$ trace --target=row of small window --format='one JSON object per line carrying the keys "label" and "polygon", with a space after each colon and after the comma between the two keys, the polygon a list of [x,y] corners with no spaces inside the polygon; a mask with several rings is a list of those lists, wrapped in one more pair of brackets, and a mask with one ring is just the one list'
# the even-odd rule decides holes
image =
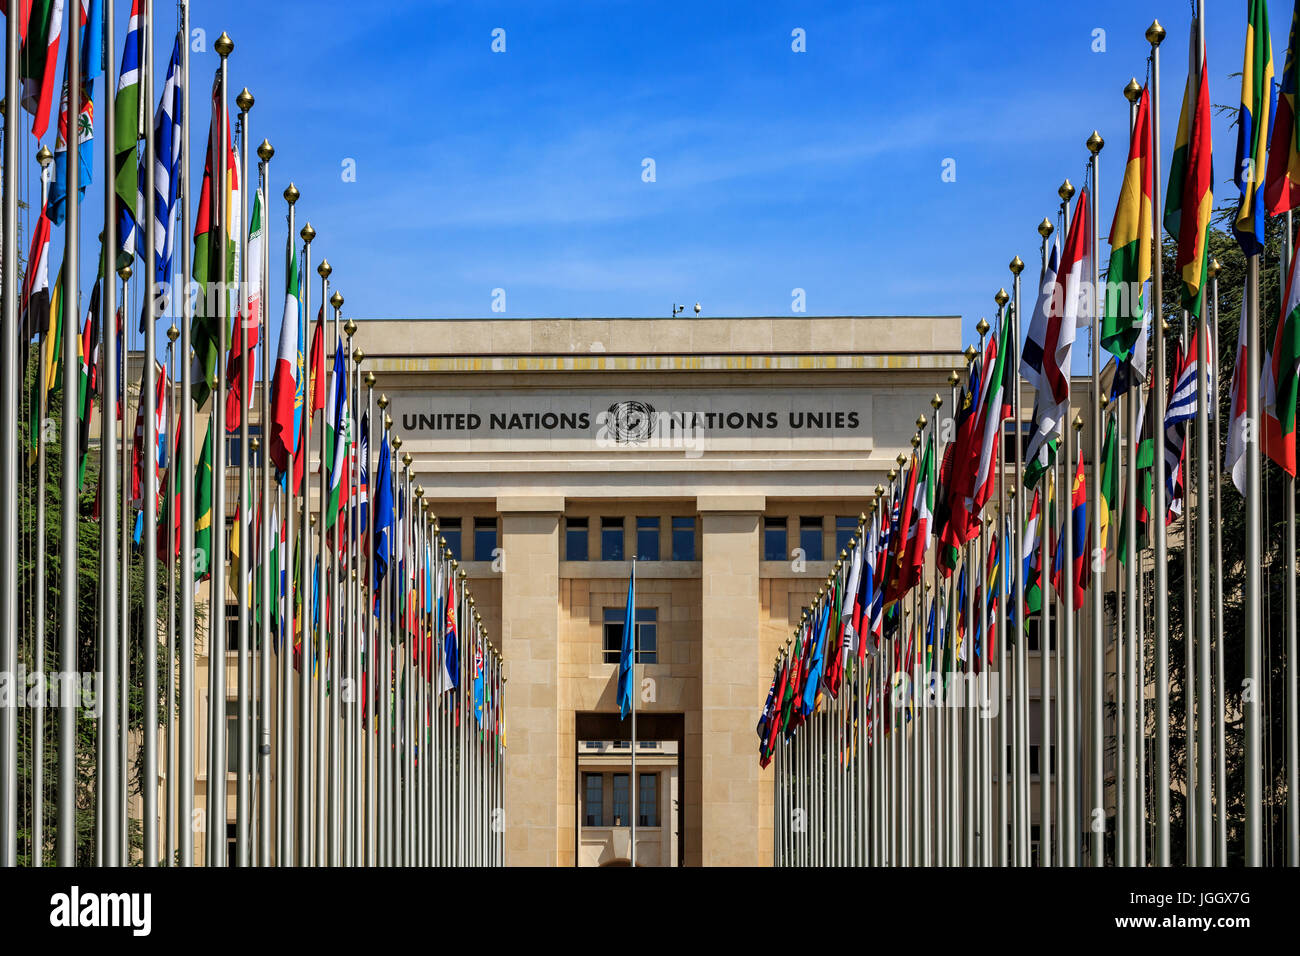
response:
{"label": "row of small window", "polygon": [[[591,521],[599,520],[599,533],[600,561],[628,561],[624,517],[604,517],[597,519],[582,517],[565,518],[565,561],[590,561],[590,539]],[[662,561],[661,536],[662,518],[655,516],[637,516],[635,520],[635,558],[641,561]],[[695,533],[696,520],[693,516],[675,516],[670,519],[670,561],[696,561]]]}
{"label": "row of small window", "polygon": [[[791,556],[789,541],[789,519],[783,516],[764,517],[763,536],[764,561],[787,561]],[[802,557],[808,561],[820,561],[827,560],[824,549],[824,519],[820,516],[804,516],[797,519],[798,546],[803,552]],[[857,534],[859,520],[853,516],[836,516],[834,555],[847,548],[849,540]]]}
{"label": "row of small window", "polygon": [[[636,632],[634,652],[636,664],[657,664],[657,608],[635,608],[634,615]],[[618,664],[620,660],[626,611],[625,607],[607,607],[603,613],[603,659],[605,664]]]}
{"label": "row of small window", "polygon": [[498,521],[496,517],[473,517],[470,531],[473,554],[466,554],[463,549],[462,518],[441,518],[439,522],[440,533],[447,543],[447,548],[456,560],[492,561],[499,546]]}
{"label": "row of small window", "polygon": [[[584,773],[584,788],[583,825],[589,827],[615,827],[628,826],[631,816],[629,785],[629,773],[602,774],[598,773]],[[639,827],[659,827],[658,789],[659,775],[655,773],[638,773],[637,815]],[[606,795],[607,788],[612,799],[607,802]]]}

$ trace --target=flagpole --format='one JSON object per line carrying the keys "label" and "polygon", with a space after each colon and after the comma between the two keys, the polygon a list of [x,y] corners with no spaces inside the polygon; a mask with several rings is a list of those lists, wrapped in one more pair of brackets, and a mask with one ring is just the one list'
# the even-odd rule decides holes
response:
{"label": "flagpole", "polygon": [[[330,719],[328,801],[328,854],[329,866],[340,866],[340,776],[342,717],[340,702],[340,657],[346,642],[341,640],[340,623],[340,592],[338,580],[339,566],[337,546],[325,548],[325,553],[330,555],[331,573],[328,583],[334,597],[330,613],[332,627],[329,674]],[[334,326],[336,349],[339,343],[339,314],[344,298],[336,291],[330,301],[334,314]],[[335,455],[339,455],[339,446],[347,440],[346,421],[341,415],[342,409],[335,409],[342,427],[335,430]],[[336,545],[346,519],[340,511],[336,511],[332,545]],[[343,394],[346,403],[346,350],[344,350]],[[339,383],[334,383],[332,394],[338,393]],[[340,472],[339,483],[346,481],[345,476]],[[332,478],[333,462],[328,464]],[[344,462],[347,457],[344,443]],[[342,500],[341,488],[338,496]],[[323,461],[322,473],[326,466]]]}
{"label": "flagpole", "polygon": [[278,547],[278,527],[274,540],[270,523],[272,487],[271,483],[270,442],[271,415],[270,410],[271,369],[269,309],[269,265],[270,245],[269,186],[270,162],[274,155],[274,146],[265,138],[257,149],[260,162],[262,225],[264,232],[259,294],[259,320],[261,324],[261,347],[262,381],[260,419],[265,448],[261,458],[261,513],[259,538],[261,603],[261,619],[259,639],[259,777],[259,843],[258,864],[269,868],[272,860],[272,828],[280,823],[273,811],[271,785],[271,751],[272,741],[270,707],[272,698],[271,653],[272,583],[270,577],[270,549]]}
{"label": "flagpole", "polygon": [[[19,46],[19,17],[6,16],[6,37],[3,166],[3,250],[7,258],[2,271],[3,338],[0,342],[0,440],[5,451],[0,457],[0,501],[15,502],[18,498],[18,350],[28,348],[29,343],[21,341],[18,325],[18,282],[17,257],[12,251],[18,248],[18,143],[23,139],[20,130]],[[0,512],[0,671],[13,674],[19,659],[18,638],[18,518],[9,508]],[[17,709],[0,707],[0,793],[0,827],[4,828],[0,843],[0,867],[17,866],[17,828],[18,776]],[[39,825],[34,831],[36,851],[32,860],[41,860],[43,844]],[[34,790],[43,813],[43,779],[37,774]]]}
{"label": "flagpole", "polygon": [[[181,211],[180,244],[182,270],[181,291],[180,420],[178,441],[181,474],[180,505],[180,558],[177,563],[182,570],[180,633],[182,644],[179,666],[180,699],[178,715],[179,753],[177,818],[182,824],[178,832],[182,867],[193,867],[195,835],[192,830],[195,785],[194,772],[194,679],[195,589],[193,577],[195,536],[194,495],[194,408],[192,400],[192,304],[189,292],[192,275],[192,256],[189,238],[190,206],[190,127],[189,104],[190,76],[190,44],[184,41],[181,45],[182,87],[182,113],[181,160],[178,166]],[[180,25],[182,36],[189,37],[189,0],[181,0]],[[106,211],[110,201],[106,196]],[[106,394],[112,394],[106,384]]]}
{"label": "flagpole", "polygon": [[[115,852],[121,866],[130,866],[128,805],[129,801],[129,719],[131,643],[130,608],[132,502],[131,487],[134,477],[126,422],[133,421],[129,408],[129,384],[127,380],[129,364],[129,326],[123,322],[123,353],[121,367],[123,406],[123,422],[121,432],[121,470],[123,477],[120,504],[121,521],[118,557],[120,564],[119,576],[121,583],[119,612],[121,624],[121,638],[118,649],[118,680],[116,721],[119,728],[116,738],[115,776],[111,783],[116,791],[114,803],[117,844]],[[129,300],[129,281],[133,273],[131,262],[124,262],[118,271],[122,281],[121,298],[124,310]],[[141,396],[137,390],[136,411],[138,416]]]}
{"label": "flagpole", "polygon": [[[311,386],[311,357],[309,353],[303,370],[305,393],[300,434],[303,471],[300,520],[300,580],[298,589],[302,596],[302,619],[299,657],[298,695],[297,838],[297,860],[300,867],[312,866],[311,771],[312,747],[311,695],[312,689],[312,619],[314,586],[310,527],[312,522],[309,488],[310,440],[313,398]],[[300,342],[307,343],[306,329],[310,308],[310,280],[301,285]],[[310,272],[311,243],[316,234],[308,221],[299,233],[303,243],[303,276]]]}
{"label": "flagpole", "polygon": [[[1297,673],[1298,650],[1297,645],[1296,478],[1282,471],[1285,523],[1285,604],[1287,669],[1286,674],[1286,759],[1287,775],[1286,862],[1290,867],[1300,865],[1300,745],[1300,680]],[[1289,209],[1286,214],[1285,262],[1289,270],[1295,255],[1292,215]],[[1223,762],[1222,710],[1215,713],[1220,742],[1215,755]],[[1218,482],[1215,486],[1216,529],[1222,529],[1218,519]],[[1218,625],[1221,629],[1222,611],[1222,597],[1219,593]],[[1216,327],[1218,318],[1216,281],[1215,315]],[[1217,642],[1218,654],[1222,655],[1222,639]],[[1222,578],[1221,555],[1218,560],[1220,582]],[[1220,664],[1218,679],[1222,682],[1222,668]],[[1215,425],[1217,437],[1218,419],[1216,414]],[[1226,845],[1226,834],[1221,839]]]}
{"label": "flagpole", "polygon": [[628,790],[632,796],[632,852],[632,868],[636,870],[637,860],[637,677],[637,631],[637,554],[632,554],[632,578],[628,586],[628,603],[632,608],[632,661],[630,661],[630,679],[628,685],[628,700],[632,706],[632,776],[628,781]]}
{"label": "flagpole", "polygon": [[[253,524],[248,514],[251,503],[248,487],[249,419],[250,410],[249,393],[252,388],[249,336],[248,295],[248,227],[249,114],[255,99],[245,86],[235,99],[238,108],[240,208],[238,243],[238,271],[235,312],[238,321],[239,367],[239,452],[237,504],[240,550],[236,588],[238,611],[237,636],[237,718],[236,857],[238,867],[248,867],[251,862],[250,826],[251,718],[250,695],[251,691],[249,618],[251,538]],[[223,271],[223,282],[228,275]]]}
{"label": "flagpole", "polygon": [[[1089,201],[1093,292],[1090,322],[1091,358],[1091,409],[1090,450],[1093,478],[1089,501],[1091,512],[1091,554],[1084,553],[1084,560],[1094,564],[1093,557],[1105,548],[1101,528],[1101,417],[1098,411],[1101,393],[1100,378],[1101,355],[1099,322],[1100,302],[1099,228],[1100,224],[1099,155],[1104,147],[1103,139],[1095,129],[1086,142],[1090,157],[1091,187]],[[1073,593],[1072,584],[1065,605],[1064,689],[1063,708],[1065,717],[1064,808],[1066,814],[1062,847],[1067,866],[1077,866],[1078,833],[1077,806],[1077,781],[1079,729],[1076,725],[1076,656]],[[1092,684],[1094,723],[1101,712],[1101,687],[1103,679],[1105,647],[1103,632],[1101,591],[1105,573],[1104,563],[1099,563],[1092,586]],[[1095,733],[1092,745],[1093,806],[1103,806],[1101,736]],[[1073,479],[1065,515],[1067,564],[1073,574],[1074,549],[1088,545],[1073,540]],[[1067,459],[1067,471],[1074,461]],[[1062,580],[1067,572],[1063,566]]]}
{"label": "flagpole", "polygon": [[[316,820],[313,865],[324,866],[328,861],[327,835],[328,823],[328,742],[331,730],[327,717],[326,692],[328,667],[327,654],[333,656],[333,647],[327,647],[326,620],[329,613],[329,531],[327,527],[327,506],[329,473],[332,464],[327,459],[326,442],[330,426],[326,419],[326,411],[333,393],[332,352],[326,347],[325,308],[329,298],[329,277],[332,271],[327,259],[323,258],[316,270],[321,279],[320,320],[318,328],[321,338],[321,367],[317,373],[319,386],[327,400],[322,408],[318,444],[318,492],[316,525],[319,542],[319,556],[314,566],[318,575],[315,585],[319,607],[316,611],[316,647],[314,675],[315,707],[315,786]],[[315,347],[311,349],[314,360]]]}
{"label": "flagpole", "polygon": [[[166,554],[167,581],[166,668],[168,673],[165,744],[165,776],[166,782],[164,823],[165,845],[165,866],[175,867],[176,835],[175,823],[176,789],[176,700],[177,688],[176,657],[176,563],[175,478],[179,474],[174,452],[169,452],[166,482],[172,487],[163,487],[167,503]],[[174,440],[177,426],[175,419],[176,390],[175,367],[175,343],[180,334],[174,318],[168,329],[167,370],[168,382],[166,415],[168,440]],[[105,408],[100,414],[108,414]]]}
{"label": "flagpole", "polygon": [[[60,606],[60,674],[65,688],[76,686],[78,628],[77,601],[79,576],[77,562],[68,558],[77,553],[78,528],[77,491],[78,420],[73,375],[78,365],[76,319],[79,309],[79,168],[79,154],[74,137],[65,153],[67,190],[63,276],[63,343],[64,391],[62,431]],[[59,696],[58,773],[58,858],[60,867],[74,866],[77,861],[76,808],[77,790],[76,772],[77,752],[76,726],[77,706]],[[79,3],[72,3],[68,10],[67,90],[69,117],[80,116],[81,85]],[[11,731],[17,716],[6,717],[6,731]],[[16,135],[14,127],[6,127],[6,140]]]}
{"label": "flagpole", "polygon": [[[1152,504],[1150,513],[1154,555],[1154,608],[1156,727],[1157,739],[1155,776],[1156,866],[1170,866],[1170,809],[1168,587],[1166,537],[1165,465],[1160,441],[1155,441],[1156,447],[1153,459]],[[1161,165],[1157,160],[1152,167],[1153,266],[1152,273],[1152,316],[1155,386],[1152,390],[1152,421],[1157,424],[1152,434],[1162,436],[1165,410],[1165,374],[1162,268],[1156,267],[1163,262],[1163,224],[1161,220]],[[1167,33],[1157,19],[1153,21],[1144,34],[1151,47],[1151,117],[1152,157],[1160,157],[1159,48]],[[1101,838],[1094,834],[1094,856],[1101,853]]]}
{"label": "flagpole", "polygon": [[[1211,482],[1214,514],[1213,518],[1215,558],[1215,612],[1214,617],[1215,673],[1214,700],[1215,742],[1214,748],[1215,762],[1214,792],[1215,796],[1215,866],[1227,865],[1227,815],[1225,726],[1223,573],[1220,459],[1217,452],[1220,447],[1220,417],[1215,409],[1213,446],[1216,452],[1210,456],[1213,472]],[[1217,329],[1219,316],[1218,285],[1219,262],[1212,258],[1209,264],[1215,325]],[[1210,359],[1215,370],[1214,382],[1219,383],[1217,348],[1211,351]],[[1288,212],[1288,237],[1290,233]]]}

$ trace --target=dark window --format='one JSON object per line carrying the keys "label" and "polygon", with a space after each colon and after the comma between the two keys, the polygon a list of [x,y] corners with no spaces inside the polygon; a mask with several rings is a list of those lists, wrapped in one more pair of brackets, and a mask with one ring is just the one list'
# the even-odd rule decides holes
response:
{"label": "dark window", "polygon": [[497,520],[493,517],[475,517],[474,522],[474,560],[479,561],[491,561],[494,557],[493,551],[498,547],[497,530]]}
{"label": "dark window", "polygon": [[227,772],[236,773],[238,769],[238,748],[239,744],[238,725],[238,701],[226,701],[226,756]]}
{"label": "dark window", "polygon": [[[657,664],[657,608],[638,608],[634,611],[637,630],[636,641],[636,664]],[[625,607],[606,607],[604,611],[604,663],[618,664],[621,653]]]}
{"label": "dark window", "polygon": [[629,775],[625,773],[614,773],[613,778],[613,826],[630,826],[630,812]]}
{"label": "dark window", "polygon": [[584,774],[585,796],[584,825],[590,827],[606,825],[604,821],[603,792],[603,778],[601,774]]}
{"label": "dark window", "polygon": [[[238,468],[240,463],[240,435],[237,431],[226,435],[226,465],[231,468]],[[249,424],[250,445],[249,462],[254,465],[260,464],[262,453],[260,447],[255,452],[251,447],[251,440],[253,436],[261,436],[261,426]]]}
{"label": "dark window", "polygon": [[637,808],[638,826],[649,827],[655,827],[659,825],[657,803],[657,774],[639,774],[638,804]]}
{"label": "dark window", "polygon": [[819,517],[801,517],[800,522],[800,546],[803,550],[805,559],[811,561],[820,561],[824,560],[823,537],[823,520]]}
{"label": "dark window", "polygon": [[237,866],[238,859],[237,848],[237,824],[233,823],[228,823],[226,828],[227,844],[227,866],[233,868]]}
{"label": "dark window", "polygon": [[[1007,420],[1004,424],[1004,435],[1003,462],[1015,462],[1015,450],[1016,422]],[[1027,421],[1022,423],[1021,430],[1021,446],[1022,460],[1028,447],[1029,440],[1032,436],[1033,430],[1033,423]]]}
{"label": "dark window", "polygon": [[237,603],[226,603],[225,608],[225,625],[226,647],[228,651],[238,651],[238,627],[239,615]]}
{"label": "dark window", "polygon": [[441,535],[446,541],[446,548],[451,551],[453,558],[457,561],[461,560],[461,530],[462,524],[460,518],[442,518],[439,523]]}
{"label": "dark window", "polygon": [[[1030,745],[1029,752],[1029,774],[1034,775],[1039,774],[1039,763],[1040,745]],[[1049,749],[1050,773],[1055,775],[1056,771],[1055,751],[1055,747],[1051,746]]]}
{"label": "dark window", "polygon": [[624,561],[624,530],[622,518],[604,517],[601,524],[601,559],[605,561]]}
{"label": "dark window", "polygon": [[837,554],[843,550],[847,550],[849,540],[855,537],[858,526],[857,518],[850,516],[836,516],[836,538],[835,549]]}
{"label": "dark window", "polygon": [[672,561],[695,561],[695,519],[691,517],[672,517]]}
{"label": "dark window", "polygon": [[[1026,645],[1028,650],[1037,652],[1040,648],[1040,639],[1041,619],[1040,615],[1035,613],[1028,616],[1026,623]],[[1055,651],[1057,646],[1057,618],[1055,614],[1050,620],[1049,626],[1050,638],[1050,650]]]}
{"label": "dark window", "polygon": [[565,553],[565,559],[569,561],[588,561],[588,518],[566,518]]}
{"label": "dark window", "polygon": [[638,560],[649,561],[659,561],[660,549],[660,519],[656,517],[637,517],[636,522],[636,556]]}
{"label": "dark window", "polygon": [[764,518],[764,560],[773,561],[787,561],[787,527],[786,518]]}

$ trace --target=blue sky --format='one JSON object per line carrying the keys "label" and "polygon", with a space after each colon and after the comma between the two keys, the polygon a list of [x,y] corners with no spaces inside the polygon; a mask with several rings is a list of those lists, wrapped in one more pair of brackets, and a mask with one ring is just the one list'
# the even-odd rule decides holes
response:
{"label": "blue sky", "polygon": [[[790,315],[793,288],[806,291],[807,314],[962,314],[968,329],[988,314],[1013,254],[1037,265],[1037,222],[1055,215],[1061,179],[1083,185],[1088,133],[1102,132],[1102,222],[1107,233],[1127,145],[1128,107],[1120,92],[1131,75],[1144,79],[1148,49],[1143,30],[1157,16],[1169,32],[1162,50],[1162,165],[1167,167],[1186,70],[1190,5],[1185,2],[1001,3],[624,3],[260,2],[195,0],[192,25],[205,31],[206,51],[192,56],[193,149],[197,181],[207,124],[202,107],[217,60],[210,45],[223,28],[233,36],[232,94],[246,84],[256,96],[251,138],[272,140],[272,290],[282,290],[283,188],[291,178],[303,193],[297,211],[318,230],[314,256],[326,255],[355,318],[492,316],[492,290],[505,289],[507,316],[667,316],[673,303],[702,303],[705,316]],[[1207,31],[1213,103],[1238,102],[1246,3],[1209,4]],[[1215,118],[1216,194],[1228,195],[1235,138],[1230,115]],[[1280,78],[1292,8],[1276,1],[1271,8],[1275,70]],[[157,58],[165,62],[176,15],[170,4],[158,4]],[[85,252],[90,260],[102,202],[97,168]],[[505,29],[506,52],[491,52],[493,29]],[[806,53],[790,49],[796,28],[806,34]],[[656,182],[641,180],[646,157],[655,161]],[[940,178],[947,158],[956,162],[956,182]],[[119,46],[128,7],[118,0]],[[355,162],[355,182],[342,175],[348,160]]]}

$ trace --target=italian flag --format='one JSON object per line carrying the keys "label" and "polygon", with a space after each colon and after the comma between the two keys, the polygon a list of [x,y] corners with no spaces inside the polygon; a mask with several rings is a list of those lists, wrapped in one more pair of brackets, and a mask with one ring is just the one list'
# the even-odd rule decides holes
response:
{"label": "italian flag", "polygon": [[1290,476],[1295,477],[1297,469],[1296,440],[1297,403],[1300,398],[1300,292],[1295,281],[1296,264],[1293,258],[1285,308],[1279,320],[1273,347],[1266,355],[1262,368],[1260,392],[1262,416],[1263,451]]}
{"label": "italian flag", "polygon": [[33,117],[32,134],[40,141],[48,129],[63,20],[64,0],[33,0],[27,22],[27,34],[20,52],[20,70],[22,77],[22,105]]}
{"label": "italian flag", "polygon": [[1152,215],[1149,106],[1148,91],[1143,89],[1138,104],[1135,124],[1117,206],[1109,238],[1111,253],[1107,273],[1103,320],[1100,345],[1121,360],[1127,358],[1144,327],[1143,286],[1151,275]]}
{"label": "italian flag", "polygon": [[[303,374],[303,345],[300,326],[301,302],[299,288],[298,263],[291,236],[288,240],[286,294],[275,367],[272,381],[270,447],[270,456],[278,472],[284,474],[293,460],[297,446],[298,414],[304,403]],[[301,465],[295,468],[294,487],[300,482]]]}
{"label": "italian flag", "polygon": [[247,293],[233,334],[227,367],[226,426],[228,431],[238,430],[241,426],[243,407],[252,408],[253,388],[246,389],[248,394],[244,397],[243,375],[246,352],[250,381],[256,381],[255,362],[262,315],[261,286],[262,279],[261,268],[265,238],[261,191],[255,193],[253,209],[250,216],[249,257],[245,286]]}

